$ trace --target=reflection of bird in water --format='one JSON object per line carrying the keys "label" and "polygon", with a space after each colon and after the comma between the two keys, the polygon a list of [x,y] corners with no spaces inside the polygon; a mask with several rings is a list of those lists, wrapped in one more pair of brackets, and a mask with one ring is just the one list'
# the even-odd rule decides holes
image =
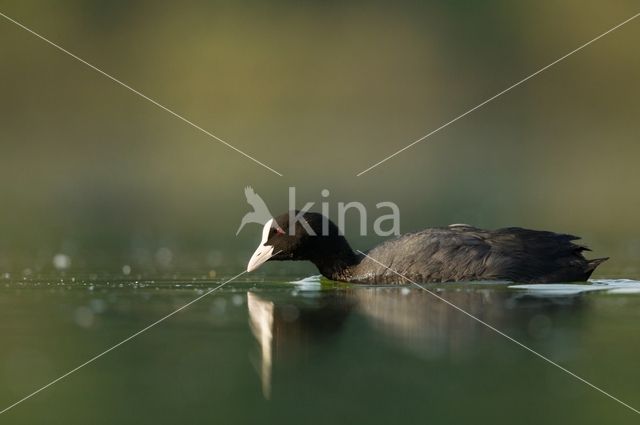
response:
{"label": "reflection of bird in water", "polygon": [[[396,346],[423,357],[432,358],[443,356],[451,356],[462,358],[475,355],[471,349],[481,337],[494,334],[493,330],[470,318],[427,292],[417,288],[364,288],[350,293],[357,301],[357,311],[369,319],[374,328],[390,342]],[[574,296],[537,298],[509,291],[491,289],[459,288],[455,290],[447,290],[437,293],[443,298],[482,321],[509,334],[513,329],[522,330],[531,337],[538,338],[549,334],[552,330],[553,319],[559,312],[571,310],[575,313],[585,305],[583,298]]]}
{"label": "reflection of bird in water", "polygon": [[[271,298],[266,294],[247,293],[250,326],[261,350],[260,376],[265,397],[269,399],[274,365],[288,363],[316,347],[322,347],[331,335],[340,335],[349,315],[364,317],[377,336],[394,347],[428,359],[446,356],[460,359],[476,355],[472,348],[479,338],[494,332],[423,290],[393,287],[364,287],[344,290],[318,293],[315,297],[304,300],[294,297]],[[571,311],[573,316],[587,305],[585,298],[574,296],[537,298],[526,294],[494,289],[459,288],[438,292],[441,296],[483,321],[508,333],[516,329],[535,339],[553,336],[553,325],[558,315]]]}
{"label": "reflection of bird in water", "polygon": [[[250,326],[253,334],[260,347],[261,356],[259,370],[264,398],[270,399],[271,393],[271,384],[273,363],[280,357],[295,353],[301,348],[305,349],[310,341],[315,340],[338,333],[352,309],[354,303],[352,299],[338,292],[324,295],[307,303],[292,299],[287,302],[276,302],[262,297],[252,292],[247,292],[247,302]],[[278,351],[273,350],[278,346]]]}
{"label": "reflection of bird in water", "polygon": [[262,388],[265,398],[270,399],[271,385],[272,351],[273,329],[273,323],[274,303],[262,300],[257,296],[251,292],[247,292],[247,297],[248,307],[251,329],[261,348],[261,367],[260,372],[262,383]]}
{"label": "reflection of bird in water", "polygon": [[236,233],[237,236],[246,223],[255,223],[263,225],[270,220],[272,216],[266,204],[260,196],[256,194],[252,187],[248,186],[245,189],[245,195],[248,204],[252,206],[254,211],[245,214],[242,219],[239,227]]}
{"label": "reflection of bird in water", "polygon": [[[352,293],[358,301],[358,311],[368,319],[373,327],[392,344],[407,350],[422,357],[433,358],[445,355],[449,356],[464,357],[469,353],[469,347],[477,343],[477,338],[491,331],[425,291],[415,288],[400,290],[393,288],[363,288]],[[518,309],[506,309],[507,300],[513,295],[505,291],[474,290],[444,291],[438,294],[450,302],[483,321],[501,328],[508,323],[518,322]]]}

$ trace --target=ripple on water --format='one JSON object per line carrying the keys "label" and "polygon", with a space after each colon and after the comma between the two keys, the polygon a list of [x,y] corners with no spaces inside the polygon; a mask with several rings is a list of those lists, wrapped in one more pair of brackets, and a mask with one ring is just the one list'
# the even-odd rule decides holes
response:
{"label": "ripple on water", "polygon": [[628,279],[594,279],[585,284],[565,284],[561,283],[555,284],[528,284],[510,285],[509,288],[524,290],[528,293],[543,296],[571,295],[575,295],[588,292],[600,291],[610,294],[640,294],[640,281]]}
{"label": "ripple on water", "polygon": [[321,281],[322,275],[314,275],[295,281],[289,282],[296,285],[296,289],[302,291],[317,291],[321,289]]}

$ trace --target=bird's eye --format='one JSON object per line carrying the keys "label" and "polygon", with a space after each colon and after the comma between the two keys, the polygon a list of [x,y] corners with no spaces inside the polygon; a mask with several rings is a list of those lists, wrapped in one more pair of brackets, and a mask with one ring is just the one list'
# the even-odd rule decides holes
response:
{"label": "bird's eye", "polygon": [[279,227],[273,227],[275,228],[271,228],[269,232],[269,236],[268,237],[270,238],[276,234],[278,234],[282,235],[286,233]]}

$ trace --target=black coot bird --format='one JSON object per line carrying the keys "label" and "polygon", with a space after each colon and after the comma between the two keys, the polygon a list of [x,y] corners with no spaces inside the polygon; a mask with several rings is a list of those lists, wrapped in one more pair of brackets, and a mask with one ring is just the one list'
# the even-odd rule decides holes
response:
{"label": "black coot bird", "polygon": [[378,245],[364,255],[354,252],[335,224],[320,214],[309,212],[303,214],[299,220],[294,220],[298,211],[284,214],[266,223],[262,233],[262,239],[259,246],[249,261],[247,271],[253,271],[268,260],[310,260],[326,278],[337,281],[372,284],[384,284],[407,283],[398,273],[415,282],[434,282],[496,280],[537,283],[585,281],[605,258],[588,260],[581,254],[589,248],[572,242],[580,237],[546,231],[539,231],[513,227],[494,230],[483,230],[467,225],[453,225],[443,228],[431,228],[415,233],[406,234]]}

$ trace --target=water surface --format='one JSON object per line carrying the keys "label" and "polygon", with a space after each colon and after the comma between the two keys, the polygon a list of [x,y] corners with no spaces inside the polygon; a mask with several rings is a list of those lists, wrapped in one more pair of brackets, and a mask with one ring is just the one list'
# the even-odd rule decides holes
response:
{"label": "water surface", "polygon": [[[16,424],[53,423],[131,424],[218,423],[416,423],[567,424],[638,423],[638,415],[415,286],[373,287],[337,284],[313,278],[254,282],[241,277],[0,416],[0,423]],[[7,277],[0,282],[0,408],[7,406],[209,290],[222,280],[216,279],[141,280],[66,278],[18,280]],[[428,289],[633,406],[640,407],[640,293],[640,282],[632,280],[595,280],[586,284],[526,285],[494,283],[427,285]]]}

